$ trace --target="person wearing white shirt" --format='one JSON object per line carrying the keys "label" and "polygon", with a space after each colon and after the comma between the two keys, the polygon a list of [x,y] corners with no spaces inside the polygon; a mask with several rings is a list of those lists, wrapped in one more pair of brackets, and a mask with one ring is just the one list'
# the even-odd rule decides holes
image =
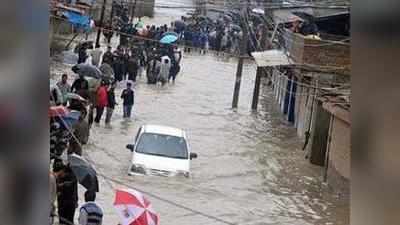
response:
{"label": "person wearing white shirt", "polygon": [[100,63],[103,53],[103,51],[99,48],[101,47],[96,47],[95,49],[91,51],[91,53],[92,65],[93,65],[97,67],[101,66],[100,65]]}
{"label": "person wearing white shirt", "polygon": [[165,56],[161,57],[161,59],[159,74],[159,81],[162,83],[163,87],[168,80],[168,78],[170,73],[171,67],[171,60],[168,56]]}

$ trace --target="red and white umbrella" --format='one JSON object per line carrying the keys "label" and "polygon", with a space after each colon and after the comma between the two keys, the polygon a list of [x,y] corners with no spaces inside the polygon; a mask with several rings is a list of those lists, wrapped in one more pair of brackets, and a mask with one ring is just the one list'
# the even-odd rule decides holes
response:
{"label": "red and white umbrella", "polygon": [[66,107],[62,106],[51,106],[49,109],[48,113],[49,117],[57,117],[66,116],[69,112],[69,111]]}
{"label": "red and white umbrella", "polygon": [[120,216],[121,220],[121,225],[159,225],[159,217],[152,207],[151,203],[143,196],[143,194],[135,190],[129,189],[124,190],[117,190],[115,199],[114,206]]}

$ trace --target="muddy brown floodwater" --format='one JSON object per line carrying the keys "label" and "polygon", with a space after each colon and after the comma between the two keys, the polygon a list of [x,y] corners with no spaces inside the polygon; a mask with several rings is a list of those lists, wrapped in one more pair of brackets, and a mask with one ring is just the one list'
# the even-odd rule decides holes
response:
{"label": "muddy brown floodwater", "polygon": [[[321,182],[322,169],[308,163],[304,158],[304,153],[301,149],[302,141],[297,138],[295,129],[284,120],[273,100],[272,93],[267,87],[263,87],[259,112],[251,113],[250,107],[256,67],[252,62],[247,62],[244,68],[239,107],[236,111],[230,110],[237,60],[223,58],[212,55],[200,55],[194,53],[185,55],[182,62],[182,70],[177,79],[176,84],[163,87],[146,85],[145,76],[140,77],[136,87],[136,101],[133,121],[127,121],[122,118],[121,104],[116,108],[111,127],[106,127],[103,123],[92,128],[89,144],[84,149],[85,155],[95,166],[100,176],[100,192],[97,199],[105,211],[104,224],[115,225],[120,221],[112,205],[116,188],[132,187],[145,192],[160,216],[160,225],[183,225],[222,224],[255,225],[268,224],[291,225],[349,225],[349,203],[342,199]],[[132,143],[137,130],[142,124],[163,124],[182,128],[187,131],[192,151],[198,153],[199,157],[191,162],[192,177],[188,179],[155,177],[132,177],[127,175],[131,154],[125,147],[127,143]],[[52,63],[51,73],[58,74],[65,71],[70,73],[70,66],[59,63]],[[120,96],[124,84],[120,84],[115,96]],[[177,12],[171,9],[171,15],[165,9],[161,14],[170,16]],[[155,20],[161,21],[157,10]]]}

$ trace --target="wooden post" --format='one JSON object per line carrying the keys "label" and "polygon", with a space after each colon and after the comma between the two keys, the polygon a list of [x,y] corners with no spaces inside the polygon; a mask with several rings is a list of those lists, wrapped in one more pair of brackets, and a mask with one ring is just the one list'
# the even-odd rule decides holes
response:
{"label": "wooden post", "polygon": [[331,113],[330,119],[328,135],[327,145],[326,149],[324,171],[323,181],[326,182],[327,182],[328,176],[329,163],[330,157],[330,153],[332,137],[332,133],[334,118],[332,114]]}
{"label": "wooden post", "polygon": [[232,108],[237,108],[238,106],[239,96],[241,83],[243,67],[244,59],[242,56],[240,56],[237,69],[236,78],[234,89],[234,93],[232,105]]}
{"label": "wooden post", "polygon": [[235,85],[234,87],[234,91],[232,104],[232,108],[234,109],[238,107],[239,96],[241,83],[242,75],[243,70],[244,56],[247,52],[248,38],[248,28],[246,22],[244,18],[247,14],[247,7],[245,7],[242,12],[241,19],[241,25],[243,33],[243,36],[241,42],[240,54],[237,68]]}
{"label": "wooden post", "polygon": [[258,106],[259,96],[260,90],[261,78],[263,74],[263,68],[261,67],[257,67],[257,70],[255,84],[253,95],[252,106],[252,110],[256,111]]}
{"label": "wooden post", "polygon": [[262,31],[261,44],[261,48],[262,50],[266,50],[271,48],[271,45],[269,41],[271,41],[268,38],[268,28],[266,24],[262,25]]}
{"label": "wooden post", "polygon": [[132,8],[131,15],[131,19],[130,19],[132,22],[133,24],[134,21],[136,8],[137,4],[137,0],[135,0]]}
{"label": "wooden post", "polygon": [[110,20],[110,24],[109,24],[111,28],[112,30],[113,28],[113,24],[114,12],[115,8],[114,10],[115,0],[113,0],[111,5]]}
{"label": "wooden post", "polygon": [[107,0],[104,0],[102,7],[102,9],[100,19],[100,23],[97,34],[96,43],[96,47],[100,47],[100,40],[102,28],[104,24],[104,18],[105,10],[107,2]]}
{"label": "wooden post", "polygon": [[290,82],[289,93],[288,91],[289,95],[288,105],[287,108],[288,106],[287,115],[287,119],[289,122],[290,118],[290,114],[291,108],[293,105],[292,99],[294,94],[293,92],[295,79],[294,80],[294,75],[291,70],[290,73]]}
{"label": "wooden post", "polygon": [[128,4],[127,2],[128,6],[128,15],[130,19],[131,22],[132,9],[133,7],[133,0],[129,0]]}

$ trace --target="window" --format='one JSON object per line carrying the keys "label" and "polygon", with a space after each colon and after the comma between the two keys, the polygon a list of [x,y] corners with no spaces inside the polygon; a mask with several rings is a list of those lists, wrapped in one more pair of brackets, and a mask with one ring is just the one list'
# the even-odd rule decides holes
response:
{"label": "window", "polygon": [[188,153],[187,144],[184,138],[166,135],[157,134],[149,133],[144,133],[138,141],[136,151],[138,153],[167,157],[172,158],[184,159],[188,159]]}

